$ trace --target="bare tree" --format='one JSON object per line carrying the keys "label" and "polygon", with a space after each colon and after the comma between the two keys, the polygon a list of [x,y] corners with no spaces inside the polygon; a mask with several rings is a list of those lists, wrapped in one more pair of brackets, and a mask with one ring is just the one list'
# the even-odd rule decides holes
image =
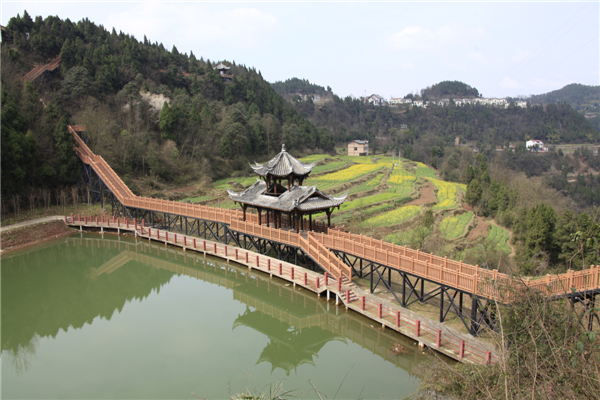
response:
{"label": "bare tree", "polygon": [[88,210],[92,209],[91,208],[91,202],[90,195],[91,190],[90,185],[86,185],[87,197]]}
{"label": "bare tree", "polygon": [[77,213],[78,209],[79,195],[79,191],[77,187],[75,186],[71,188],[71,195],[73,203],[75,209],[75,213]]}

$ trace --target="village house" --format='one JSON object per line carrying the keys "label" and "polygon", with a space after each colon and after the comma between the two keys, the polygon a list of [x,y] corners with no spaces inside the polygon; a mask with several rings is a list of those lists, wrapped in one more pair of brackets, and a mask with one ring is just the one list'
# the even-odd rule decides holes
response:
{"label": "village house", "polygon": [[383,97],[377,94],[372,94],[372,95],[366,98],[365,101],[366,102],[374,105],[377,106],[387,105],[388,103]]}
{"label": "village house", "polygon": [[348,144],[348,155],[351,156],[368,156],[368,140],[354,140]]}

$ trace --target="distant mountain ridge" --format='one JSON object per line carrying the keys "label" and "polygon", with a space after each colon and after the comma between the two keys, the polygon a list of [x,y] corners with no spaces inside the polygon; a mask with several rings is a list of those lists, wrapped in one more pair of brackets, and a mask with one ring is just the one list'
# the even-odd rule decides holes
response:
{"label": "distant mountain ridge", "polygon": [[600,86],[593,86],[574,83],[565,86],[561,89],[538,95],[532,95],[528,100],[535,104],[565,103],[570,105],[575,110],[584,114],[585,116],[596,129],[600,130],[599,108],[600,106]]}

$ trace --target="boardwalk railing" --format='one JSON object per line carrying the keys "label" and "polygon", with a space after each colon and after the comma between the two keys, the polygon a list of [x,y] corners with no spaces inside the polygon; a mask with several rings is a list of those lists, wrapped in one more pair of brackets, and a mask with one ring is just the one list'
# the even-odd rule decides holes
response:
{"label": "boardwalk railing", "polygon": [[61,61],[60,57],[58,57],[48,64],[44,65],[36,66],[24,76],[20,79],[22,83],[26,80],[31,82],[41,75],[44,71],[53,71],[59,66]]}
{"label": "boardwalk railing", "polygon": [[[247,213],[247,222],[242,221],[243,215],[242,211],[135,196],[131,191],[102,157],[94,154],[73,129],[68,126],[77,143],[76,151],[82,162],[90,165],[124,206],[230,224],[232,230],[253,235],[299,247],[334,277],[339,278],[343,276],[351,281],[352,269],[331,253],[330,249],[342,251],[445,285],[486,298],[510,301],[506,290],[500,297],[499,288],[514,283],[513,278],[496,270],[489,270],[457,261],[427,253],[364,236],[345,232],[343,228],[329,229],[327,233],[309,233],[306,239],[295,233],[258,225],[258,215]],[[563,295],[572,291],[580,292],[588,290],[597,290],[600,286],[600,267],[594,266],[586,270],[555,275],[533,280],[523,281],[528,287],[539,290],[548,296]]]}

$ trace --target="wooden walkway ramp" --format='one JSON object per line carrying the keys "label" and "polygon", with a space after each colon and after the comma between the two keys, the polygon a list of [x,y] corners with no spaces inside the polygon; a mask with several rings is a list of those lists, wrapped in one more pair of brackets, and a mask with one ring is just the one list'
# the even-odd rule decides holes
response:
{"label": "wooden walkway ramp", "polygon": [[26,81],[26,80],[31,82],[37,78],[46,71],[53,71],[61,64],[61,60],[59,55],[58,57],[48,64],[36,66],[20,79],[22,83]]}

